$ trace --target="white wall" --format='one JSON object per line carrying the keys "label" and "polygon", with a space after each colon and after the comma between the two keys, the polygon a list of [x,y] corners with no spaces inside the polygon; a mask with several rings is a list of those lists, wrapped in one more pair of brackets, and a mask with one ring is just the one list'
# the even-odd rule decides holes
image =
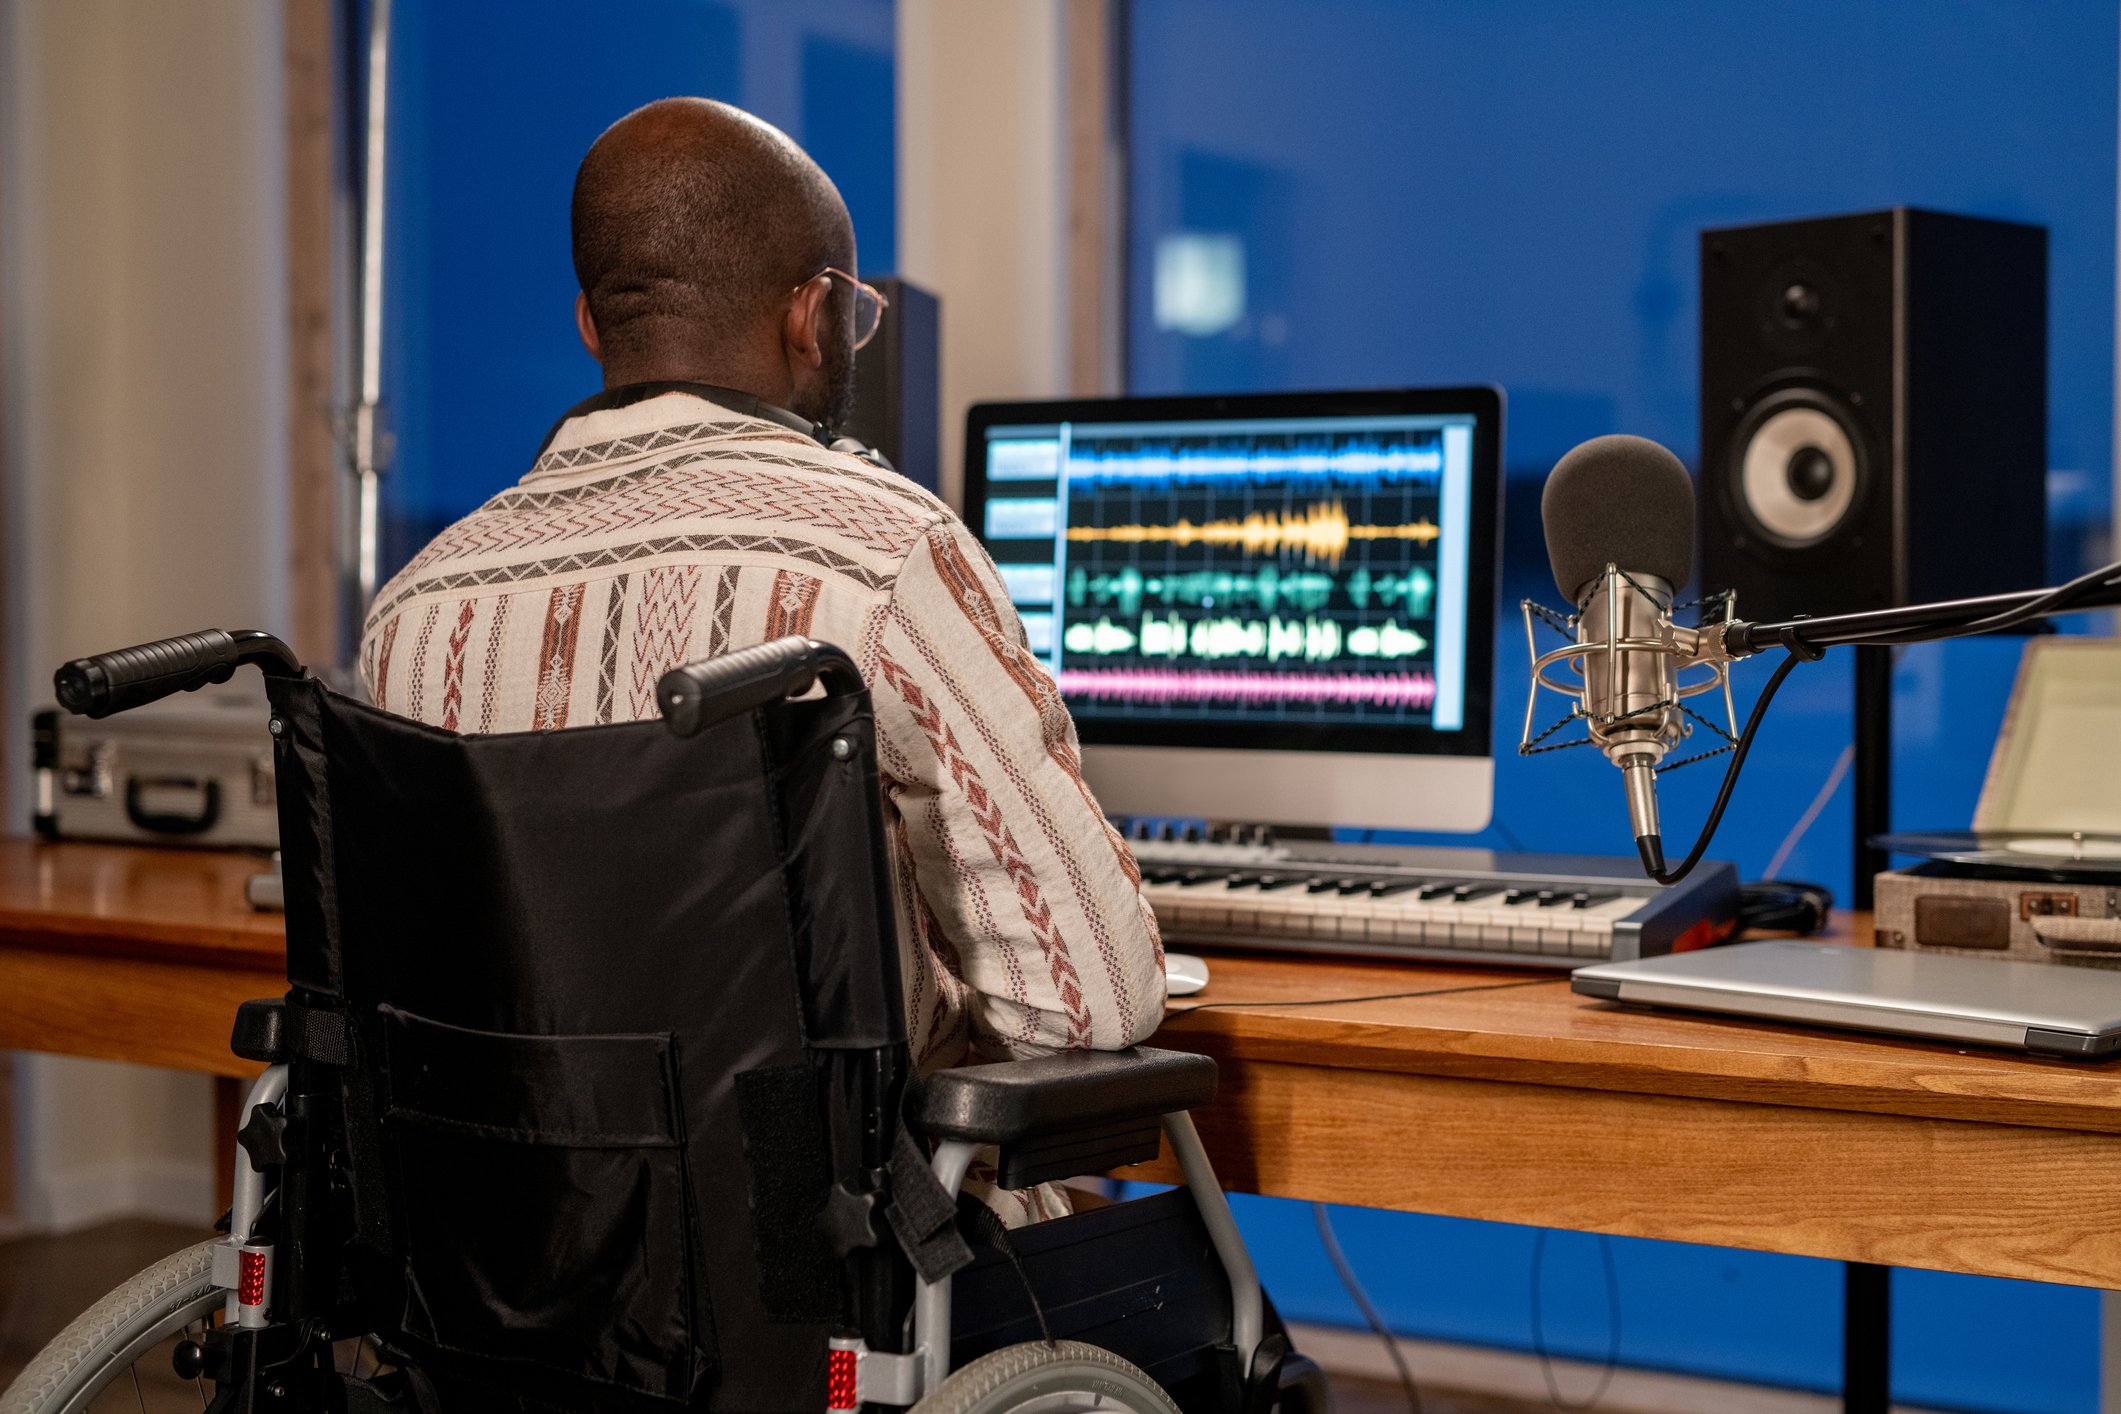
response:
{"label": "white wall", "polygon": [[[280,24],[274,0],[0,0],[0,456],[5,474],[7,700],[20,712],[49,699],[49,672],[64,657],[203,626],[277,626],[286,618],[286,338]],[[203,1217],[213,1213],[210,1088],[203,1077],[33,1056],[18,1068],[18,1204],[31,1224],[71,1226],[122,1211]],[[12,788],[4,825],[18,832],[26,819],[26,728],[0,721]]]}
{"label": "white wall", "polygon": [[899,0],[898,162],[899,262],[903,274],[941,297],[942,486],[946,500],[959,503],[964,409],[983,399],[1059,397],[1067,392],[1066,94],[1062,85],[1064,0]]}

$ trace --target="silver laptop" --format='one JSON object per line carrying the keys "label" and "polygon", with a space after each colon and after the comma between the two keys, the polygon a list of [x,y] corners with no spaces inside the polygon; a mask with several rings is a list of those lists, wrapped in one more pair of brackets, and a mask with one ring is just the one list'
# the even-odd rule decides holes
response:
{"label": "silver laptop", "polygon": [[2043,1055],[2098,1059],[2121,1051],[2121,972],[2072,966],[1931,954],[1792,940],[1770,940],[1584,967],[1572,973],[1572,989],[1579,994],[1626,1003],[1697,1010],[2012,1048]]}

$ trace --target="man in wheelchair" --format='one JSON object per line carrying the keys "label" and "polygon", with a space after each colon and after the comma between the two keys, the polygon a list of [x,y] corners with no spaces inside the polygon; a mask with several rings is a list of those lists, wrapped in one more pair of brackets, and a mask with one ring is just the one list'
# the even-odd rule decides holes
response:
{"label": "man in wheelchair", "polygon": [[[874,332],[881,305],[857,279],[852,220],[829,178],[786,134],[732,107],[672,98],[615,122],[582,160],[571,204],[579,328],[606,386],[560,419],[525,477],[435,539],[381,590],[367,618],[361,663],[375,706],[457,732],[506,732],[634,720],[655,714],[656,679],[675,665],[797,633],[845,648],[872,691],[895,916],[916,1069],[1136,1044],[1161,1024],[1165,987],[1156,927],[1130,853],[1083,783],[1074,726],[983,549],[948,507],[908,480],[848,450],[832,430],[850,410],[856,347]],[[1069,1210],[1057,1185],[995,1190],[984,1159],[972,1179],[1010,1227]]]}
{"label": "man in wheelchair", "polygon": [[[1324,1408],[1315,1371],[1287,1352],[1185,1110],[1212,1096],[1213,1062],[1169,1051],[1078,1052],[914,1075],[892,920],[872,708],[851,658],[797,636],[672,670],[657,685],[663,719],[583,731],[459,735],[334,695],[267,634],[210,631],[76,661],[58,674],[62,705],[99,716],[259,665],[267,672],[287,891],[289,993],[243,1008],[234,1049],[268,1067],[246,1105],[228,1238],[174,1256],[107,1297],[59,1337],[0,1399],[0,1414],[79,1411],[161,1341],[178,1334],[177,1372],[212,1383],[212,1414],[560,1409],[777,1411],[907,1407],[929,1414],[1022,1410],[1247,1411]],[[1006,1233],[983,1206],[969,1223],[955,1199],[976,1149],[995,1145],[1003,1190],[1138,1161],[1156,1153],[1160,1131],[1186,1174],[1187,1187]],[[355,1339],[372,1364],[334,1354]]]}
{"label": "man in wheelchair", "polygon": [[[911,1407],[923,1413],[1323,1409],[1317,1370],[1288,1351],[1185,1111],[1213,1095],[1212,1061],[1135,1047],[1162,1016],[1156,936],[1129,856],[1080,782],[1072,729],[980,551],[939,502],[825,443],[834,385],[864,330],[844,209],[792,143],[729,109],[665,103],[621,122],[585,160],[575,199],[583,331],[612,388],[562,422],[524,482],[445,534],[379,595],[363,648],[374,708],[331,693],[267,633],[208,631],[71,662],[56,680],[63,707],[98,717],[258,666],[268,677],[287,899],[289,993],[238,1016],[235,1051],[267,1067],[245,1106],[228,1236],[165,1260],[84,1313],[0,1397],[0,1414],[73,1414],[145,1358],[171,1358],[214,1414],[555,1409],[764,1412]],[[1070,1215],[1046,1184],[1152,1157],[1164,1140],[1186,1174],[1182,1189]],[[959,1202],[979,1155],[992,1151],[987,1204]],[[721,212],[712,242],[659,219]],[[722,295],[778,290],[751,319]],[[754,225],[789,267],[743,244]]]}

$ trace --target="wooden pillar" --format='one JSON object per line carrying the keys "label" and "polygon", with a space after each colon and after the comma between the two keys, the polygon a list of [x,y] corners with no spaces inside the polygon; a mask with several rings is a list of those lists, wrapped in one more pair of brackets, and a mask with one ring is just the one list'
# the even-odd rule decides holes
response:
{"label": "wooden pillar", "polygon": [[1079,398],[1123,392],[1125,170],[1120,98],[1124,88],[1123,0],[1067,0],[1063,45],[1067,154],[1065,205],[1067,223],[1069,392]]}
{"label": "wooden pillar", "polygon": [[288,0],[284,12],[284,60],[289,397],[289,573],[288,640],[305,662],[319,668],[338,664],[343,657],[338,502],[340,474],[334,429],[335,361],[333,247],[337,70],[334,0]]}

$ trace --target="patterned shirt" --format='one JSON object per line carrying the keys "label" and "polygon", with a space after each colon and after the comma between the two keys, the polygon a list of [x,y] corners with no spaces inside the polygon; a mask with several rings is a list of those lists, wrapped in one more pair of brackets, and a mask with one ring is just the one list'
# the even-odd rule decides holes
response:
{"label": "patterned shirt", "polygon": [[[1165,993],[1160,942],[1133,857],[1084,784],[1074,725],[1050,676],[1032,654],[993,563],[947,506],[908,480],[823,448],[790,429],[676,392],[567,420],[522,480],[440,534],[379,592],[364,628],[360,671],[377,706],[455,732],[542,730],[655,716],[657,678],[670,667],[796,633],[834,643],[853,655],[872,691],[912,1052],[922,1070],[1069,1049],[1118,1049],[1142,1040],[1160,1024]],[[1061,1200],[1047,1190],[990,1197],[1008,1222],[1048,1215]]]}

